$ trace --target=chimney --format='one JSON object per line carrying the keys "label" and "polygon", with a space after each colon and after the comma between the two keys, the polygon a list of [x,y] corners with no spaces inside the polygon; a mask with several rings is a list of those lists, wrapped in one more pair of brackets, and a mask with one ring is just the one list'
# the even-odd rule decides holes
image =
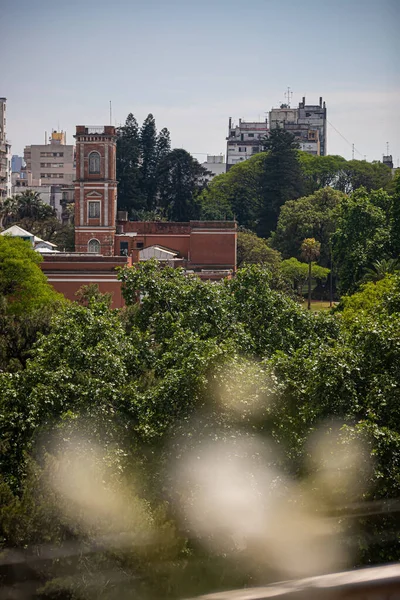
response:
{"label": "chimney", "polygon": [[322,97],[320,97],[319,102],[320,107],[322,108]]}
{"label": "chimney", "polygon": [[303,107],[304,109],[305,104],[305,100],[306,100],[304,96],[302,99]]}

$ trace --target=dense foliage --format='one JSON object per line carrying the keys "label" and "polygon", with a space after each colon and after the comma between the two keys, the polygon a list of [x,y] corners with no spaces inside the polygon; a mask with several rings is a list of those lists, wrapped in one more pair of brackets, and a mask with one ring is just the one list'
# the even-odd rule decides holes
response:
{"label": "dense foliage", "polygon": [[[53,318],[30,348],[30,359],[17,370],[6,367],[0,375],[1,484],[0,529],[3,547],[23,550],[36,580],[38,598],[119,598],[128,590],[145,598],[178,598],[216,589],[238,586],[279,576],[279,571],[256,560],[250,566],[229,536],[221,549],[214,548],[211,533],[195,534],[178,510],[180,500],[174,473],[185,473],[184,460],[199,443],[242,443],[251,436],[280,448],[273,460],[274,468],[303,486],[299,502],[303,505],[309,492],[326,511],[335,511],[351,498],[341,493],[346,477],[329,484],[309,473],[310,437],[327,418],[337,418],[342,425],[335,452],[350,451],[353,440],[366,441],[368,449],[357,469],[355,486],[367,500],[396,498],[400,491],[399,453],[400,277],[392,274],[375,283],[367,283],[357,295],[345,298],[334,314],[309,314],[283,292],[270,288],[274,280],[266,259],[265,266],[250,265],[238,271],[236,278],[216,284],[185,276],[181,269],[161,268],[151,261],[120,271],[127,307],[122,311],[110,310],[108,300],[91,288],[83,291],[79,300],[60,309],[48,303]],[[394,542],[396,521],[371,522],[367,519],[359,525],[353,564],[399,559]],[[3,569],[4,584],[19,576],[9,569]],[[363,532],[373,527],[377,537],[367,544]],[[183,498],[195,493],[188,478]],[[32,557],[48,552],[51,556],[40,562]],[[387,543],[380,537],[386,526]],[[55,546],[58,558],[52,559]]]}
{"label": "dense foliage", "polygon": [[0,201],[0,227],[7,228],[14,224],[18,225],[37,236],[56,244],[60,250],[64,250],[69,251],[74,250],[74,229],[71,223],[61,223],[54,208],[43,202],[38,192],[27,189],[22,193]]}
{"label": "dense foliage", "polygon": [[131,112],[127,118],[125,124],[118,129],[117,150],[118,208],[128,211],[130,217],[134,219],[183,221],[198,217],[200,211],[197,198],[205,184],[207,171],[184,149],[175,149],[171,151],[170,133],[165,127],[157,134],[155,119],[152,114],[148,115],[140,129],[134,116]]}
{"label": "dense foliage", "polygon": [[[295,149],[296,144],[292,135],[285,131],[277,129],[272,132],[265,147],[266,151],[255,155],[249,159],[231,167],[227,173],[215,177],[201,196],[203,218],[212,219],[229,219],[235,217],[241,226],[250,229],[263,237],[268,237],[275,230],[282,207],[289,201],[293,208],[297,199],[303,196],[309,199],[302,202],[297,217],[298,225],[302,226],[302,212],[304,212],[304,228],[311,231],[303,236],[315,235],[319,220],[332,219],[326,213],[330,212],[342,195],[332,194],[332,190],[339,192],[349,194],[361,187],[365,188],[368,192],[382,188],[393,194],[395,187],[390,169],[381,163],[368,163],[364,161],[348,161],[338,156],[314,156]],[[284,221],[279,224],[277,234],[290,224],[284,222],[291,217],[292,210],[288,209],[288,213],[283,217]],[[330,193],[323,195],[314,194],[328,187]],[[281,239],[277,244],[283,245],[286,241]],[[285,254],[290,249],[282,247]],[[291,244],[289,235],[286,243]]]}

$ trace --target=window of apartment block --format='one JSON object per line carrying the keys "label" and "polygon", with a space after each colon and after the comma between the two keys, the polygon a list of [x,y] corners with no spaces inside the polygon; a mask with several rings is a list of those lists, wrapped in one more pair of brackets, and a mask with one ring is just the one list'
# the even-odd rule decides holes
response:
{"label": "window of apartment block", "polygon": [[139,249],[143,248],[144,244],[143,242],[137,242],[136,247]]}
{"label": "window of apartment block", "polygon": [[254,133],[250,133],[249,132],[248,137],[254,137]]}
{"label": "window of apartment block", "polygon": [[100,218],[100,202],[98,201],[91,201],[88,203],[89,209],[89,218]]}
{"label": "window of apartment block", "polygon": [[254,154],[259,152],[260,150],[259,146],[253,146],[252,149],[252,153]]}

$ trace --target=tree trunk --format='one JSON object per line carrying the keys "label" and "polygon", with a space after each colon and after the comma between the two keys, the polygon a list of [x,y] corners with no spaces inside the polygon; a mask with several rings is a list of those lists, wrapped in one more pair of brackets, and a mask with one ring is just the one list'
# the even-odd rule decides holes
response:
{"label": "tree trunk", "polygon": [[308,310],[312,309],[311,308],[311,270],[312,264],[310,260],[309,264],[308,275]]}

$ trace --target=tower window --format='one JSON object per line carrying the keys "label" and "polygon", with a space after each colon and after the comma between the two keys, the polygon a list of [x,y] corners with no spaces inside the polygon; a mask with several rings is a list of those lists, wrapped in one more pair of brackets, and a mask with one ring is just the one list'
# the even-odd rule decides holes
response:
{"label": "tower window", "polygon": [[91,239],[88,243],[88,252],[91,253],[100,253],[100,242],[96,239]]}
{"label": "tower window", "polygon": [[99,174],[100,172],[100,154],[97,152],[91,152],[89,155],[89,174]]}
{"label": "tower window", "polygon": [[100,218],[100,202],[96,201],[89,201],[88,206],[89,204],[89,218]]}

